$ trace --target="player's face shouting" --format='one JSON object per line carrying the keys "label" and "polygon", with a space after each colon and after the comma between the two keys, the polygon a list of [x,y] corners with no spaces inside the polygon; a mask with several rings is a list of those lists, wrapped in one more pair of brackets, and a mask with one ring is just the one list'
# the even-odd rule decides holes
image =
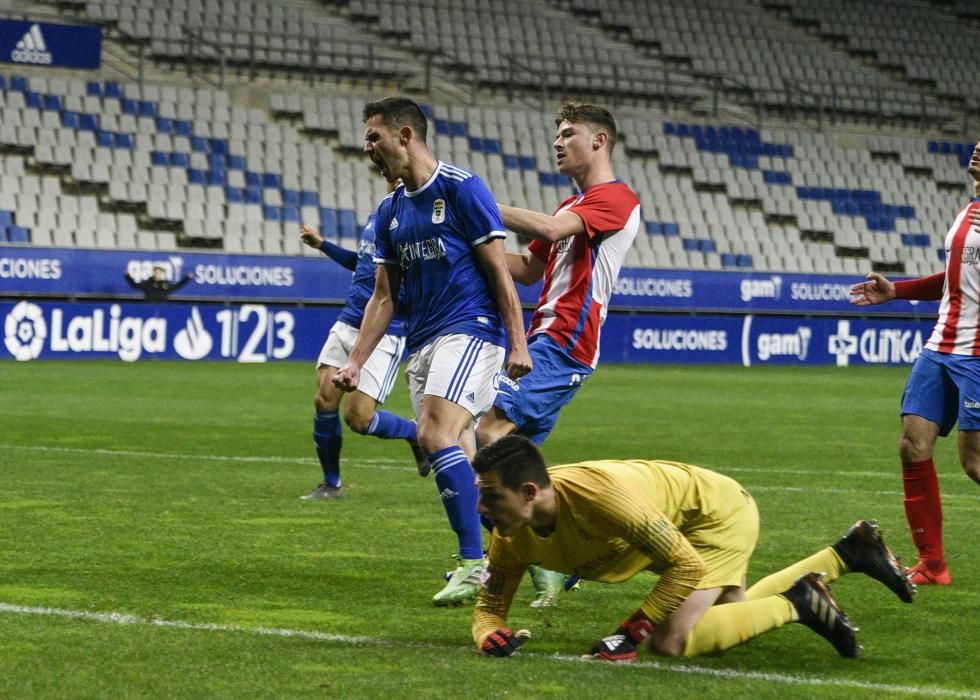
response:
{"label": "player's face shouting", "polygon": [[365,143],[363,150],[385,179],[391,182],[399,176],[397,172],[403,149],[398,131],[383,123],[381,115],[375,115],[366,120],[364,133]]}

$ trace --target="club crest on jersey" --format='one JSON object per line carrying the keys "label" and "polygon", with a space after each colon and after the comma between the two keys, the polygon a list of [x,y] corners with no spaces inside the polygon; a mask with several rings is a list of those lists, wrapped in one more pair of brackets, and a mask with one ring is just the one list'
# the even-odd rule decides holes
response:
{"label": "club crest on jersey", "polygon": [[440,224],[444,222],[445,218],[445,201],[442,199],[436,199],[433,203],[431,222],[434,224]]}

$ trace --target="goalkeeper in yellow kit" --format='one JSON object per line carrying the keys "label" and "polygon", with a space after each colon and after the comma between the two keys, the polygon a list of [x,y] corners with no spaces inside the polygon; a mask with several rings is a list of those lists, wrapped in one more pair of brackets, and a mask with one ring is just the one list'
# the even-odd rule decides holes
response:
{"label": "goalkeeper in yellow kit", "polygon": [[505,627],[507,614],[523,573],[530,563],[590,580],[619,583],[647,570],[660,576],[641,606],[610,635],[593,646],[588,655],[604,661],[631,662],[643,641],[652,653],[669,656],[690,656],[721,651],[790,622],[801,622],[828,640],[843,657],[856,657],[860,650],[853,627],[825,584],[848,572],[862,572],[883,583],[905,602],[911,603],[916,589],[884,542],[874,521],[858,521],[836,544],[763,579],[746,591],[746,571],[758,537],[759,515],[752,497],[733,479],[696,466],[662,461],[593,461],[547,468],[538,449],[527,439],[514,434],[481,449],[473,462],[479,490],[479,511],[494,521],[486,579],[475,607],[472,633],[482,655],[510,656],[526,637]]}

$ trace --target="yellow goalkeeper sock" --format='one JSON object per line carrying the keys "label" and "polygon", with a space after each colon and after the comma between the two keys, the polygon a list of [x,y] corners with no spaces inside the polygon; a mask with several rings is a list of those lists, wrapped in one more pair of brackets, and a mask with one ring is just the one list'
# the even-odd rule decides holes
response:
{"label": "yellow goalkeeper sock", "polygon": [[795,620],[795,611],[789,600],[777,595],[756,600],[718,605],[707,610],[688,636],[683,655],[687,657],[723,651],[740,644],[752,638]]}
{"label": "yellow goalkeeper sock", "polygon": [[805,559],[791,565],[762,579],[748,589],[746,596],[748,600],[756,600],[783,593],[790,588],[799,577],[811,572],[817,572],[824,573],[824,581],[832,582],[848,571],[840,557],[832,547],[827,548]]}

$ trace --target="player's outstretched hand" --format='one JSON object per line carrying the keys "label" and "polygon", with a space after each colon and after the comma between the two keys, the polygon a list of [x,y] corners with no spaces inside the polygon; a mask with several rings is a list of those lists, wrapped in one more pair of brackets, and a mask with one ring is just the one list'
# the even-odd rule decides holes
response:
{"label": "player's outstretched hand", "polygon": [[319,249],[324,240],[320,234],[311,225],[303,225],[301,228],[300,235],[302,242],[315,249]]}
{"label": "player's outstretched hand", "polygon": [[878,273],[872,272],[867,275],[867,281],[853,285],[850,291],[851,296],[850,303],[861,306],[882,304],[895,298],[895,287],[893,283]]}
{"label": "player's outstretched hand", "polygon": [[513,633],[506,627],[497,629],[486,637],[479,652],[480,656],[491,657],[506,657],[515,654],[521,646],[532,634],[527,630],[523,629]]}
{"label": "player's outstretched hand", "polygon": [[344,366],[337,371],[332,378],[332,381],[335,386],[346,392],[354,392],[357,388],[359,383],[360,367],[348,361]]}

